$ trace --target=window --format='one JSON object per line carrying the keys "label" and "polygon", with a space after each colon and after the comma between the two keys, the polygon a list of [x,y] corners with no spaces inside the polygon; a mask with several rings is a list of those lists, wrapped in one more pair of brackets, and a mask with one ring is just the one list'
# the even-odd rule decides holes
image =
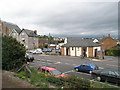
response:
{"label": "window", "polygon": [[74,49],[72,46],[72,51]]}
{"label": "window", "polygon": [[113,71],[109,71],[109,75],[112,76],[116,76],[116,75]]}
{"label": "window", "polygon": [[78,46],[78,50],[79,52],[79,48]]}
{"label": "window", "polygon": [[89,65],[85,65],[85,67],[91,67]]}
{"label": "window", "polygon": [[85,65],[81,65],[81,67],[85,67]]}
{"label": "window", "polygon": [[16,33],[12,33],[12,36],[16,36]]}

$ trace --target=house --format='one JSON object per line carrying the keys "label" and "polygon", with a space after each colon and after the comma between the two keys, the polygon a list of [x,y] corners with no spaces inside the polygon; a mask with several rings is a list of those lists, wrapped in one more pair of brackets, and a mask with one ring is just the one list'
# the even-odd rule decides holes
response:
{"label": "house", "polygon": [[38,41],[38,47],[48,45],[48,39],[44,38],[39,38]]}
{"label": "house", "polygon": [[12,36],[13,38],[17,38],[15,39],[19,41],[19,35],[21,31],[21,29],[15,24],[9,22],[1,21],[0,23],[0,27],[2,30],[2,35],[5,36],[3,35]]}
{"label": "house", "polygon": [[61,47],[61,55],[76,56],[85,55],[83,56],[90,57],[97,57],[97,53],[100,49],[101,51],[100,44],[93,42],[93,39],[88,39],[80,38],[76,38],[70,37],[72,38],[67,38],[67,41],[65,38],[65,42],[66,44]]}
{"label": "house", "polygon": [[102,39],[99,39],[99,43],[101,44],[101,50],[104,50],[109,49],[117,45],[117,41],[110,36],[110,35],[109,33],[107,37],[104,36]]}
{"label": "house", "polygon": [[37,31],[36,30],[32,31],[34,30],[22,29],[22,32],[21,30],[19,37],[20,35],[20,42],[28,49],[33,49],[38,47],[38,42]]}

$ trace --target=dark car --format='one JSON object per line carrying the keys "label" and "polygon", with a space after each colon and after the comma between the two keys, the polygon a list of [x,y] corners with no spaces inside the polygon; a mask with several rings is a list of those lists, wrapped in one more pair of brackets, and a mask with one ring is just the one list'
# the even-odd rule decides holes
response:
{"label": "dark car", "polygon": [[60,49],[56,49],[55,52],[57,53],[61,53],[61,50]]}
{"label": "dark car", "polygon": [[49,50],[45,48],[41,51],[43,52],[47,52]]}
{"label": "dark car", "polygon": [[26,52],[25,58],[27,61],[28,62],[32,62],[34,59],[35,58],[31,55],[27,53]]}
{"label": "dark car", "polygon": [[82,71],[92,73],[93,70],[98,70],[100,68],[96,65],[91,63],[84,63],[78,66],[76,66],[73,68],[77,71]]}
{"label": "dark car", "polygon": [[48,48],[47,50],[48,52],[52,52],[52,48]]}
{"label": "dark car", "polygon": [[118,84],[119,86],[120,84],[120,72],[116,70],[112,71],[113,70],[95,70],[97,71],[93,71],[91,75],[93,79],[95,79],[99,81],[105,81]]}

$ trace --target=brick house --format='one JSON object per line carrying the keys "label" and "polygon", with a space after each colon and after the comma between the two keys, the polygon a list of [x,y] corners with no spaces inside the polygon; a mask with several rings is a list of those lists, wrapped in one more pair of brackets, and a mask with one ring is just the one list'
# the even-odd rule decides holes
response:
{"label": "brick house", "polygon": [[20,42],[28,49],[33,49],[38,47],[38,42],[37,31],[36,30],[34,31],[26,29],[22,29],[22,30],[19,36],[20,36]]}
{"label": "brick house", "polygon": [[38,41],[38,47],[41,46],[43,46],[48,45],[48,39],[43,38],[39,38]]}
{"label": "brick house", "polygon": [[17,38],[15,39],[19,41],[19,35],[21,31],[21,29],[15,24],[3,21],[0,22],[0,27],[2,30],[2,35],[5,36],[3,35],[12,36],[13,38]]}
{"label": "brick house", "polygon": [[67,43],[65,39],[66,44],[61,47],[61,55],[76,56],[85,55],[83,56],[90,57],[97,57],[97,53],[100,49],[101,51],[100,44],[96,43],[93,42],[93,39],[88,39],[74,38],[67,38]]}
{"label": "brick house", "polygon": [[101,49],[104,50],[109,49],[117,45],[117,41],[109,36],[111,35],[109,33],[107,37],[103,37],[100,41],[99,39],[99,43],[101,44]]}

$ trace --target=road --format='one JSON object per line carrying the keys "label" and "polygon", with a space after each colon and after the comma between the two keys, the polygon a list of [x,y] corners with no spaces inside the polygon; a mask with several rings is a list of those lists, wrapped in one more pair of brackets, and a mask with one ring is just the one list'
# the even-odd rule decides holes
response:
{"label": "road", "polygon": [[105,56],[105,59],[103,60],[93,59],[87,58],[81,59],[80,57],[64,56],[47,55],[42,54],[35,54],[33,55],[35,58],[34,62],[30,63],[30,66],[37,68],[38,66],[45,65],[57,68],[58,70],[64,73],[71,75],[76,75],[83,78],[90,79],[91,79],[90,74],[81,72],[78,72],[74,71],[74,66],[76,66],[86,62],[89,63],[93,63],[99,66],[101,70],[102,69],[109,69],[114,70],[118,69],[118,58],[116,57],[109,56]]}

